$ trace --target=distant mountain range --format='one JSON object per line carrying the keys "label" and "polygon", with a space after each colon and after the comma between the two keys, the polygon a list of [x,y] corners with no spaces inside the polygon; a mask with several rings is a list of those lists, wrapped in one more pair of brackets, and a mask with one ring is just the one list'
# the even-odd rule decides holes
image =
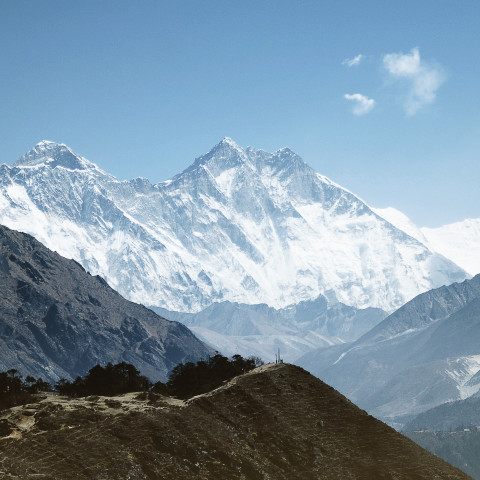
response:
{"label": "distant mountain range", "polygon": [[0,166],[0,223],[31,234],[50,248],[69,258],[74,258],[93,274],[103,276],[112,287],[131,300],[175,311],[196,313],[215,303],[227,301],[252,305],[262,303],[279,309],[324,295],[332,305],[338,302],[357,308],[373,307],[391,312],[421,292],[466,278],[468,274],[450,260],[435,252],[425,243],[399,228],[372,209],[352,193],[312,170],[299,156],[286,147],[271,154],[251,147],[243,149],[226,137],[208,153],[196,159],[190,167],[170,180],[154,185],[142,178],[121,182],[64,145],[46,141],[41,142],[12,165]]}
{"label": "distant mountain range", "polygon": [[31,375],[53,382],[63,378],[72,379],[79,375],[83,375],[96,364],[117,363],[123,361],[133,364],[145,375],[154,380],[166,380],[168,374],[177,363],[197,360],[213,353],[182,324],[164,319],[145,307],[130,302],[111,289],[101,277],[89,275],[77,261],[67,259],[49,250],[31,236],[0,226],[0,372],[15,368],[23,375]]}
{"label": "distant mountain range", "polygon": [[446,402],[467,398],[480,391],[480,274],[473,279],[443,287],[421,294],[396,311],[356,341],[351,343],[313,351],[297,360],[299,364],[332,385],[374,415],[399,426],[407,422],[419,413]]}
{"label": "distant mountain range", "polygon": [[339,303],[330,306],[325,297],[321,296],[314,300],[306,301],[280,309],[275,309],[265,304],[251,305],[228,302],[215,303],[198,313],[186,313],[172,312],[156,307],[151,308],[166,318],[179,321],[187,326],[203,341],[228,355],[240,354],[246,356],[254,355],[271,362],[278,350],[282,358],[289,362],[293,362],[307,352],[320,347],[326,347],[355,340],[371,329],[388,315],[380,309],[370,308],[359,309]]}

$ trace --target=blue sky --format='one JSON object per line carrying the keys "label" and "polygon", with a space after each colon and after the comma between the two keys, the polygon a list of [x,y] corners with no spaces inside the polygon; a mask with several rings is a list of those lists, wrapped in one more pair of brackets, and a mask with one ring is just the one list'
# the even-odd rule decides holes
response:
{"label": "blue sky", "polygon": [[144,175],[153,182],[164,180],[184,169],[226,135],[242,146],[249,145],[271,151],[288,145],[316,170],[354,192],[374,207],[396,206],[420,226],[436,226],[480,215],[478,196],[480,180],[480,76],[478,20],[480,16],[480,1],[373,1],[159,1],[84,0],[80,2],[4,0],[0,3],[0,162],[10,164],[42,138],[62,142],[122,180]]}

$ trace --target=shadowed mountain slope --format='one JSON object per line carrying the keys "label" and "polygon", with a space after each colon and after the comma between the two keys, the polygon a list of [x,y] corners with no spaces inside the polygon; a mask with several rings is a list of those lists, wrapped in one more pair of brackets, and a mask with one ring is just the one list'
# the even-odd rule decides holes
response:
{"label": "shadowed mountain slope", "polygon": [[[404,434],[429,451],[464,471],[476,479],[480,480],[480,397],[478,393],[464,400],[446,403],[422,413],[406,424],[404,428]],[[476,376],[473,380],[478,380],[480,372]]]}
{"label": "shadowed mountain slope", "polygon": [[308,353],[298,360],[299,364],[326,381],[376,416],[394,422],[404,423],[423,411],[449,401],[464,399],[480,391],[480,288],[480,274],[470,280],[446,286],[421,294],[396,311],[355,342]]}
{"label": "shadowed mountain slope", "polygon": [[154,380],[165,380],[170,370],[178,363],[198,359],[209,354],[210,350],[180,323],[167,321],[143,306],[129,302],[108,286],[102,278],[91,276],[75,261],[66,259],[49,250],[32,237],[0,226],[0,372],[14,367],[25,375],[30,375],[54,382],[61,377],[71,378],[82,375],[95,364],[117,363],[123,361],[134,364],[143,374]]}
{"label": "shadowed mountain slope", "polygon": [[480,480],[480,430],[474,429],[464,429],[466,430],[440,432],[422,431],[405,432],[404,434],[429,451],[467,473],[477,480]]}
{"label": "shadowed mountain slope", "polygon": [[360,479],[413,479],[438,480],[470,478],[358,408],[335,390],[298,367],[286,364],[270,364],[236,378],[222,387],[184,402],[164,397],[156,397],[147,402],[131,395],[107,399],[95,397],[67,402],[58,397],[51,397],[38,404],[14,409],[3,414],[3,424],[13,432],[0,440],[0,468],[5,474],[24,479],[35,475],[58,479],[229,479],[259,480]]}
{"label": "shadowed mountain slope", "polygon": [[423,430],[438,431],[450,431],[465,427],[480,427],[480,398],[477,393],[477,396],[473,396],[466,399],[447,403],[421,413],[405,425],[405,431]]}

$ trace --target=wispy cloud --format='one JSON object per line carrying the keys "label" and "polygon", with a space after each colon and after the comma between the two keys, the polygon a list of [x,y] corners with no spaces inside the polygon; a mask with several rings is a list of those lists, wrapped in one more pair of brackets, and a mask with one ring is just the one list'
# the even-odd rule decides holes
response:
{"label": "wispy cloud", "polygon": [[370,112],[374,108],[375,104],[375,100],[371,99],[366,96],[359,93],[353,94],[345,94],[344,97],[346,99],[354,102],[354,107],[353,105],[352,113],[359,116],[364,115]]}
{"label": "wispy cloud", "polygon": [[347,65],[349,67],[358,66],[365,57],[364,55],[360,54],[350,59],[344,59],[342,62],[343,65]]}
{"label": "wispy cloud", "polygon": [[393,78],[400,79],[405,79],[409,84],[409,88],[405,104],[405,108],[407,115],[414,115],[421,108],[425,105],[433,102],[436,97],[436,91],[444,81],[445,77],[441,67],[429,64],[420,58],[419,48],[413,48],[409,54],[395,53],[388,54],[383,57],[383,64],[387,71]]}

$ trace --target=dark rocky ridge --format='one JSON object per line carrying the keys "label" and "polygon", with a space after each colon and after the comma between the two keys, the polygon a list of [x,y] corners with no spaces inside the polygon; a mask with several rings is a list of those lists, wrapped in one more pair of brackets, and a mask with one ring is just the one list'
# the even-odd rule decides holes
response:
{"label": "dark rocky ridge", "polygon": [[360,343],[366,343],[374,341],[378,342],[392,337],[409,329],[418,329],[429,326],[439,320],[444,319],[460,310],[476,299],[480,298],[480,274],[472,279],[431,290],[419,295],[401,307],[357,341]]}
{"label": "dark rocky ridge", "polygon": [[128,301],[108,286],[102,278],[91,276],[75,261],[66,259],[46,248],[31,236],[0,226],[0,370],[15,368],[22,373],[53,381],[63,377],[70,378],[85,374],[88,369],[98,363],[126,361],[133,364],[145,375],[154,380],[165,380],[168,373],[177,363],[196,360],[209,354],[210,350],[183,325],[166,320],[145,307]]}
{"label": "dark rocky ridge", "polygon": [[270,364],[238,377],[218,389],[185,402],[158,396],[153,402],[125,396],[110,400],[96,397],[60,403],[61,399],[53,396],[39,404],[20,407],[4,414],[2,421],[13,427],[13,434],[0,440],[0,470],[6,475],[21,479],[34,477],[64,479],[184,479],[303,480],[364,479],[429,480],[466,479],[470,477],[424,450],[407,438],[365,413],[332,388],[301,369],[287,364]]}

